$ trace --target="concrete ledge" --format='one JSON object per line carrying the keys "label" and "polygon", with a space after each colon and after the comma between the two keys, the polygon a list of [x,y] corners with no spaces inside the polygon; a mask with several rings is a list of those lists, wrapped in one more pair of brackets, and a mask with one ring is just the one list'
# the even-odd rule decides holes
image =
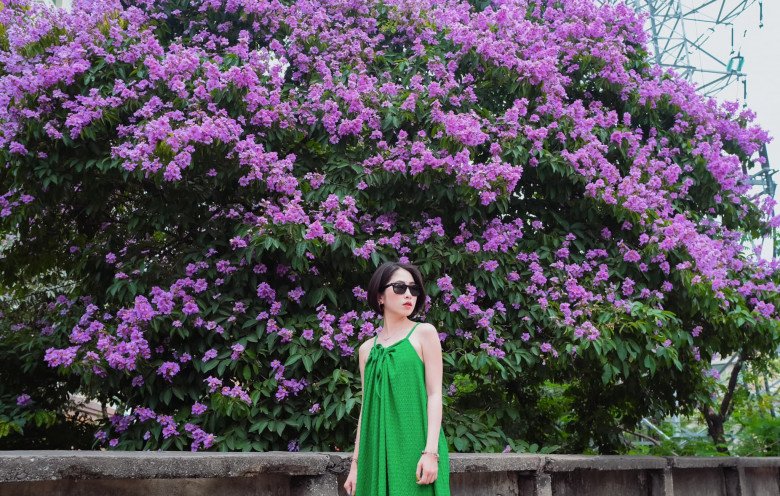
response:
{"label": "concrete ledge", "polygon": [[37,481],[67,479],[81,480],[94,479],[159,479],[252,477],[262,474],[283,474],[288,476],[315,475],[323,474],[331,464],[331,456],[324,453],[300,453],[278,452],[256,453],[201,453],[179,452],[51,451],[22,451],[18,452],[0,451],[0,482],[23,481]]}
{"label": "concrete ledge", "polygon": [[731,457],[668,457],[671,468],[684,468],[688,469],[695,468],[719,468],[728,467],[733,468],[737,466],[739,458]]}
{"label": "concrete ledge", "polygon": [[612,471],[635,470],[661,470],[667,467],[668,463],[666,459],[661,457],[637,456],[594,456],[572,455],[556,455],[546,457],[546,464],[544,470],[547,472],[567,472],[577,470],[607,470]]}
{"label": "concrete ledge", "polygon": [[741,458],[736,458],[738,466],[743,467],[750,467],[773,468],[778,468],[780,459],[780,457],[739,457]]}
{"label": "concrete ledge", "polygon": [[[95,496],[106,494],[117,496],[144,494],[148,496],[186,496],[195,494],[301,496],[333,496],[345,494],[341,488],[350,466],[351,453],[292,453],[286,452],[242,453],[45,451],[0,452],[0,496],[65,495]],[[450,455],[450,479],[453,496],[613,496],[780,496],[780,458],[717,458],[498,454],[454,454]]]}
{"label": "concrete ledge", "polygon": [[450,456],[451,473],[499,472],[536,472],[542,469],[545,462],[545,457],[537,455],[515,454],[494,454],[460,453],[452,453]]}

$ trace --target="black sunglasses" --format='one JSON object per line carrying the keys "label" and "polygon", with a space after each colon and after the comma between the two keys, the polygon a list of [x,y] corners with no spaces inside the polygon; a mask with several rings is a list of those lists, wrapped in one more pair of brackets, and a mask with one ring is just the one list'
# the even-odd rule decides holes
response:
{"label": "black sunglasses", "polygon": [[404,283],[394,283],[388,284],[382,287],[383,290],[391,286],[393,287],[393,291],[395,294],[402,295],[406,293],[407,287],[410,291],[411,295],[415,297],[420,296],[421,292],[420,288],[416,285],[408,285]]}

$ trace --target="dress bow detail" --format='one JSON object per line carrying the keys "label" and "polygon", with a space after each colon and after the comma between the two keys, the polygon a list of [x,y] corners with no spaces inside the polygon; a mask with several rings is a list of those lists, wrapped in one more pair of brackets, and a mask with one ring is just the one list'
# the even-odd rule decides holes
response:
{"label": "dress bow detail", "polygon": [[380,344],[374,344],[371,354],[372,361],[374,362],[374,378],[376,385],[376,391],[378,396],[381,397],[381,387],[383,379],[386,374],[384,369],[387,361],[396,351],[396,347],[392,347],[388,348],[383,346]]}

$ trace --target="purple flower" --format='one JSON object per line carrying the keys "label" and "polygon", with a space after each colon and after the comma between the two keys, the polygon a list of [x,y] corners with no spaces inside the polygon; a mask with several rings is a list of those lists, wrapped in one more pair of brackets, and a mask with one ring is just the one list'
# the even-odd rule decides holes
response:
{"label": "purple flower", "polygon": [[180,372],[180,367],[178,363],[174,362],[165,362],[157,369],[157,374],[161,376],[169,382],[171,382],[173,377]]}
{"label": "purple flower", "polygon": [[209,393],[213,393],[218,389],[222,387],[222,382],[220,379],[210,376],[203,381],[207,383],[207,384],[209,388]]}
{"label": "purple flower", "polygon": [[235,237],[231,239],[230,238],[230,243],[231,247],[235,250],[240,248],[244,248],[248,245],[247,244],[246,240],[240,237]]}
{"label": "purple flower", "polygon": [[251,405],[252,401],[250,397],[246,391],[239,386],[237,385],[231,388],[225,386],[221,388],[221,395],[229,397],[237,398],[249,405]]}
{"label": "purple flower", "polygon": [[445,275],[437,280],[437,286],[443,291],[452,291],[454,288],[451,277],[445,274]]}
{"label": "purple flower", "polygon": [[637,251],[633,250],[628,250],[624,255],[624,260],[628,262],[638,262],[642,259],[640,255]]}
{"label": "purple flower", "polygon": [[28,154],[28,150],[21,144],[13,140],[10,144],[8,149],[10,153],[15,154],[24,155]]}
{"label": "purple flower", "polygon": [[193,424],[187,423],[185,426],[185,431],[192,437],[193,441],[191,445],[191,451],[195,452],[202,448],[208,449],[208,448],[212,447],[216,439],[214,435],[205,431]]}
{"label": "purple flower", "polygon": [[170,424],[165,426],[162,432],[164,438],[166,439],[173,436],[178,436],[179,434],[176,424]]}
{"label": "purple flower", "polygon": [[208,288],[208,284],[206,280],[201,278],[199,278],[192,284],[192,288],[195,293],[201,293],[207,289]]}
{"label": "purple flower", "polygon": [[635,282],[630,278],[625,278],[622,285],[622,292],[624,296],[628,296],[634,293],[634,286]]}
{"label": "purple flower", "polygon": [[212,348],[212,349],[207,350],[202,358],[202,362],[207,362],[212,359],[216,358],[217,354],[217,350]]}
{"label": "purple flower", "polygon": [[301,296],[302,297],[305,293],[305,291],[299,286],[292,290],[287,293],[289,299],[296,302],[296,303],[300,303]]}
{"label": "purple flower", "polygon": [[17,396],[16,402],[18,406],[23,407],[30,405],[32,402],[31,397],[27,394],[22,394]]}
{"label": "purple flower", "polygon": [[76,354],[80,347],[78,346],[73,346],[68,348],[62,349],[48,348],[45,353],[44,359],[50,367],[66,366],[70,366],[73,362],[75,360]]}
{"label": "purple flower", "polygon": [[366,301],[367,299],[367,295],[368,295],[367,291],[363,289],[358,286],[357,286],[352,289],[353,294],[357,300],[362,301]]}
{"label": "purple flower", "polygon": [[482,263],[481,266],[485,271],[491,272],[495,271],[498,267],[498,262],[494,260],[489,260]]}
{"label": "purple flower", "polygon": [[197,304],[192,300],[188,300],[184,305],[182,309],[182,312],[186,315],[191,315],[199,313],[199,309]]}
{"label": "purple flower", "polygon": [[207,406],[203,404],[197,402],[192,405],[191,411],[192,415],[198,416],[202,414],[207,410]]}
{"label": "purple flower", "polygon": [[154,411],[148,408],[144,407],[138,407],[134,409],[134,412],[137,416],[139,421],[144,422],[150,420],[155,419],[157,416]]}
{"label": "purple flower", "polygon": [[276,296],[276,292],[271,287],[268,283],[263,282],[258,285],[257,290],[257,296],[262,299],[270,303],[274,301]]}
{"label": "purple flower", "polygon": [[232,351],[231,358],[234,361],[238,359],[245,349],[245,348],[242,344],[238,343],[235,344],[231,346]]}
{"label": "purple flower", "polygon": [[150,321],[154,317],[156,313],[147,299],[143,296],[138,296],[135,298],[134,315],[135,319],[139,321]]}

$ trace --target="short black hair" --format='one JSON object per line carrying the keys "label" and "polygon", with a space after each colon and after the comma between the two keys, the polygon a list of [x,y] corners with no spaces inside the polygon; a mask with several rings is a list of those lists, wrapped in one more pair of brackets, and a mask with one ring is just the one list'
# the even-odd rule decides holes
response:
{"label": "short black hair", "polygon": [[420,314],[425,306],[426,298],[426,294],[421,274],[419,270],[415,265],[397,262],[385,262],[378,267],[372,276],[369,283],[367,301],[372,310],[380,317],[383,315],[383,306],[378,303],[378,295],[383,291],[382,287],[388,284],[393,274],[399,269],[407,270],[412,276],[415,283],[420,290],[420,294],[417,298],[414,309],[410,317],[414,317]]}

